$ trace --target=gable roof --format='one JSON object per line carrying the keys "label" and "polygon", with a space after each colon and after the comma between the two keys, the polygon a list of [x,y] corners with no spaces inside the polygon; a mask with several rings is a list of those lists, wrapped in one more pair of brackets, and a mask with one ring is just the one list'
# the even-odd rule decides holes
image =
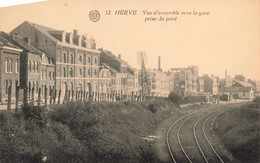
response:
{"label": "gable roof", "polygon": [[233,86],[229,87],[223,87],[219,88],[219,92],[249,92],[253,89],[250,87],[242,87]]}
{"label": "gable roof", "polygon": [[118,72],[118,71],[113,68],[109,65],[105,63],[102,63],[103,66],[108,69],[113,73],[115,74],[120,72]]}
{"label": "gable roof", "polygon": [[28,51],[29,52],[36,54],[40,54],[39,55],[43,53],[44,52],[42,52],[30,45],[28,43],[18,36],[13,36],[14,41],[19,45],[17,46],[19,46],[24,49]]}
{"label": "gable roof", "polygon": [[59,43],[59,40],[50,34],[48,31],[58,31],[58,30],[48,27],[34,23],[26,21],[24,22],[26,22],[37,29],[44,34],[53,41],[57,43],[58,41]]}
{"label": "gable roof", "polygon": [[20,50],[20,51],[22,50],[13,43],[9,40],[10,38],[5,32],[1,31],[0,32],[0,47],[4,47],[13,48],[16,50]]}
{"label": "gable roof", "polygon": [[240,85],[244,87],[253,87],[253,85],[245,81],[234,80],[234,82],[239,84]]}
{"label": "gable roof", "polygon": [[[33,27],[50,39],[55,43],[59,44],[57,45],[65,46],[73,48],[77,48],[81,50],[85,50],[90,52],[99,53],[101,52],[95,49],[91,49],[86,47],[79,46],[73,43],[74,44],[70,44],[65,41],[66,42],[63,42],[52,35],[50,34],[51,30],[52,32],[55,31],[63,32],[68,33],[63,30],[59,30],[45,26],[38,24],[27,21],[24,21],[22,24],[26,23]],[[11,34],[16,28],[10,32]],[[20,26],[19,24],[18,28]]]}

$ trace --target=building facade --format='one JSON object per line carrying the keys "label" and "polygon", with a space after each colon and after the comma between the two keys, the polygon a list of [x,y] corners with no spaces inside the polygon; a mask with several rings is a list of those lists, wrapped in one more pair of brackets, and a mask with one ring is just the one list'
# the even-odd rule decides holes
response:
{"label": "building facade", "polygon": [[23,38],[28,37],[32,46],[38,49],[46,54],[48,61],[49,65],[54,65],[55,69],[53,72],[51,66],[46,66],[46,70],[43,71],[43,76],[55,78],[54,83],[54,89],[61,90],[61,98],[65,97],[66,92],[72,92],[69,94],[75,94],[76,91],[84,91],[88,92],[88,96],[95,96],[95,99],[100,98],[100,91],[102,86],[106,85],[110,86],[106,78],[105,80],[103,75],[100,79],[101,72],[100,51],[96,50],[96,44],[94,39],[86,37],[88,35],[79,35],[77,29],[72,32],[66,32],[62,30],[58,30],[33,23],[26,21],[20,25],[13,30],[10,34],[19,34]]}
{"label": "building facade", "polygon": [[11,42],[7,39],[5,38],[9,36],[4,33],[5,32],[0,32],[0,89],[0,102],[6,102],[8,98],[8,89],[11,85],[11,96],[13,100],[15,97],[15,92],[18,85],[19,87],[20,77],[20,54],[23,50],[21,49],[16,46]]}
{"label": "building facade", "polygon": [[186,68],[171,68],[168,72],[169,74],[174,75],[174,89],[173,87],[174,92],[183,96],[186,96],[195,95],[199,93],[198,89],[199,85],[199,81],[198,79],[199,75],[199,71],[197,66],[190,66]]}
{"label": "building facade", "polygon": [[218,85],[219,81],[218,83],[218,78],[212,75],[213,76],[205,75],[202,77],[204,81],[204,92],[206,93],[210,93],[212,95],[217,95],[218,93],[218,89],[219,83]]}

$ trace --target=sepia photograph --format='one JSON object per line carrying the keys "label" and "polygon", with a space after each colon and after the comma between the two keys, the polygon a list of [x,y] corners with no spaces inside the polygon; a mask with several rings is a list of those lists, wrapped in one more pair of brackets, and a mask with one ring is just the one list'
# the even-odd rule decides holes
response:
{"label": "sepia photograph", "polygon": [[40,162],[53,163],[79,162],[96,163],[253,163],[260,163],[260,0],[221,0],[217,1],[203,0],[170,0],[158,1],[136,0],[128,1],[112,0],[108,1],[74,0],[13,0],[0,3],[0,163],[18,162],[25,163],[36,163]]}

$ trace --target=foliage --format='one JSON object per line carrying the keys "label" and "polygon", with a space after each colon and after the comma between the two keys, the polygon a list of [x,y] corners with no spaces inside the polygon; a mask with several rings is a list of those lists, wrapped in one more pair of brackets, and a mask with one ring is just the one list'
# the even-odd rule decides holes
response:
{"label": "foliage", "polygon": [[149,104],[148,108],[152,113],[156,113],[157,111],[157,106],[154,104]]}
{"label": "foliage", "polygon": [[237,74],[239,75],[235,75],[235,79],[241,81],[245,81],[245,77],[241,74]]}
{"label": "foliage", "polygon": [[260,120],[259,115],[260,117],[260,110],[251,107],[252,103],[240,107],[240,109],[235,109],[227,112],[227,113],[220,115],[216,118],[216,122],[222,127],[214,129],[216,133],[223,143],[232,153],[235,156],[243,162],[259,162],[260,160],[259,156],[260,156],[259,144],[260,136],[260,125],[259,127]]}
{"label": "foliage", "polygon": [[180,105],[182,101],[182,97],[179,95],[173,92],[170,92],[169,96],[168,97],[179,109],[180,107]]}
{"label": "foliage", "polygon": [[70,102],[65,105],[54,105],[48,109],[29,106],[23,108],[18,112],[0,112],[0,162],[41,162],[46,159],[47,162],[139,162],[154,162],[154,154],[151,149],[150,144],[141,138],[142,137],[149,134],[155,125],[166,117],[173,111],[170,102],[166,99],[156,99],[151,102],[119,102],[115,103],[107,102],[102,102],[98,103],[92,102]]}
{"label": "foliage", "polygon": [[257,96],[253,101],[256,103],[260,104],[260,96]]}
{"label": "foliage", "polygon": [[[31,116],[34,118],[28,118],[28,116],[22,112],[15,113],[7,112],[1,112],[0,115],[0,162],[41,162],[43,158],[50,162],[67,162],[68,159],[72,161],[83,157],[80,153],[84,152],[83,147],[79,141],[72,135],[68,127],[55,122],[51,122],[43,128],[42,127],[41,123],[37,123],[34,116]],[[35,115],[33,113],[29,115]],[[34,110],[31,111],[34,112]]]}

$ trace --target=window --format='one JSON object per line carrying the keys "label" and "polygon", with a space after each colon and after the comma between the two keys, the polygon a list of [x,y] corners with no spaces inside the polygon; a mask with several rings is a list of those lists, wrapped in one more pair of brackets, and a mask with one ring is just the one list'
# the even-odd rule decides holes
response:
{"label": "window", "polygon": [[88,75],[90,76],[91,75],[90,70],[89,68],[88,70]]}
{"label": "window", "polygon": [[95,57],[94,61],[96,65],[97,63],[97,59]]}
{"label": "window", "polygon": [[7,87],[10,87],[11,86],[12,88],[12,80],[9,81],[9,86]]}
{"label": "window", "polygon": [[34,92],[35,90],[35,81],[33,81],[32,91]]}
{"label": "window", "polygon": [[51,64],[51,60],[48,56],[48,64]]}
{"label": "window", "polygon": [[66,77],[66,70],[67,69],[63,68],[63,76]]}
{"label": "window", "polygon": [[5,63],[5,72],[8,72],[8,62],[6,58]]}
{"label": "window", "polygon": [[94,75],[96,76],[97,75],[97,71],[95,69],[94,71]]}
{"label": "window", "polygon": [[79,69],[80,75],[82,75],[82,69],[81,68]]}
{"label": "window", "polygon": [[90,57],[88,57],[88,63],[92,62],[91,61]]}
{"label": "window", "polygon": [[18,60],[16,60],[15,66],[16,64],[15,70],[16,68],[16,73],[20,72],[19,71],[19,66],[18,68],[19,64],[18,66]]}
{"label": "window", "polygon": [[41,85],[41,93],[43,96],[44,89],[43,85]]}
{"label": "window", "polygon": [[32,64],[31,66],[31,61],[29,61],[29,72],[31,72],[31,68]]}
{"label": "window", "polygon": [[66,54],[64,53],[63,55],[64,63],[66,63]]}
{"label": "window", "polygon": [[73,83],[69,83],[71,84],[71,94],[73,91]]}
{"label": "window", "polygon": [[51,72],[49,72],[49,80],[51,80],[51,76],[52,76]]}
{"label": "window", "polygon": [[35,90],[36,88],[36,93],[38,93],[38,88],[39,90],[38,85],[38,81],[36,81],[36,86]]}
{"label": "window", "polygon": [[47,70],[45,70],[45,80],[47,80]]}
{"label": "window", "polygon": [[73,64],[73,54],[71,54],[71,64]]}
{"label": "window", "polygon": [[39,64],[40,63],[36,62],[36,71],[39,72]]}
{"label": "window", "polygon": [[11,60],[9,57],[8,62],[7,72],[12,72],[12,58]]}
{"label": "window", "polygon": [[73,77],[73,70],[74,69],[70,68],[70,77]]}
{"label": "window", "polygon": [[49,86],[49,96],[51,96],[51,86]]}
{"label": "window", "polygon": [[8,81],[6,79],[5,86],[6,88],[5,91],[6,89],[5,93],[8,94]]}
{"label": "window", "polygon": [[79,56],[79,61],[82,62],[82,56]]}
{"label": "window", "polygon": [[42,80],[44,80],[44,70],[42,70]]}
{"label": "window", "polygon": [[35,61],[33,61],[33,72],[35,72]]}
{"label": "window", "polygon": [[55,72],[53,72],[53,81],[55,78]]}

